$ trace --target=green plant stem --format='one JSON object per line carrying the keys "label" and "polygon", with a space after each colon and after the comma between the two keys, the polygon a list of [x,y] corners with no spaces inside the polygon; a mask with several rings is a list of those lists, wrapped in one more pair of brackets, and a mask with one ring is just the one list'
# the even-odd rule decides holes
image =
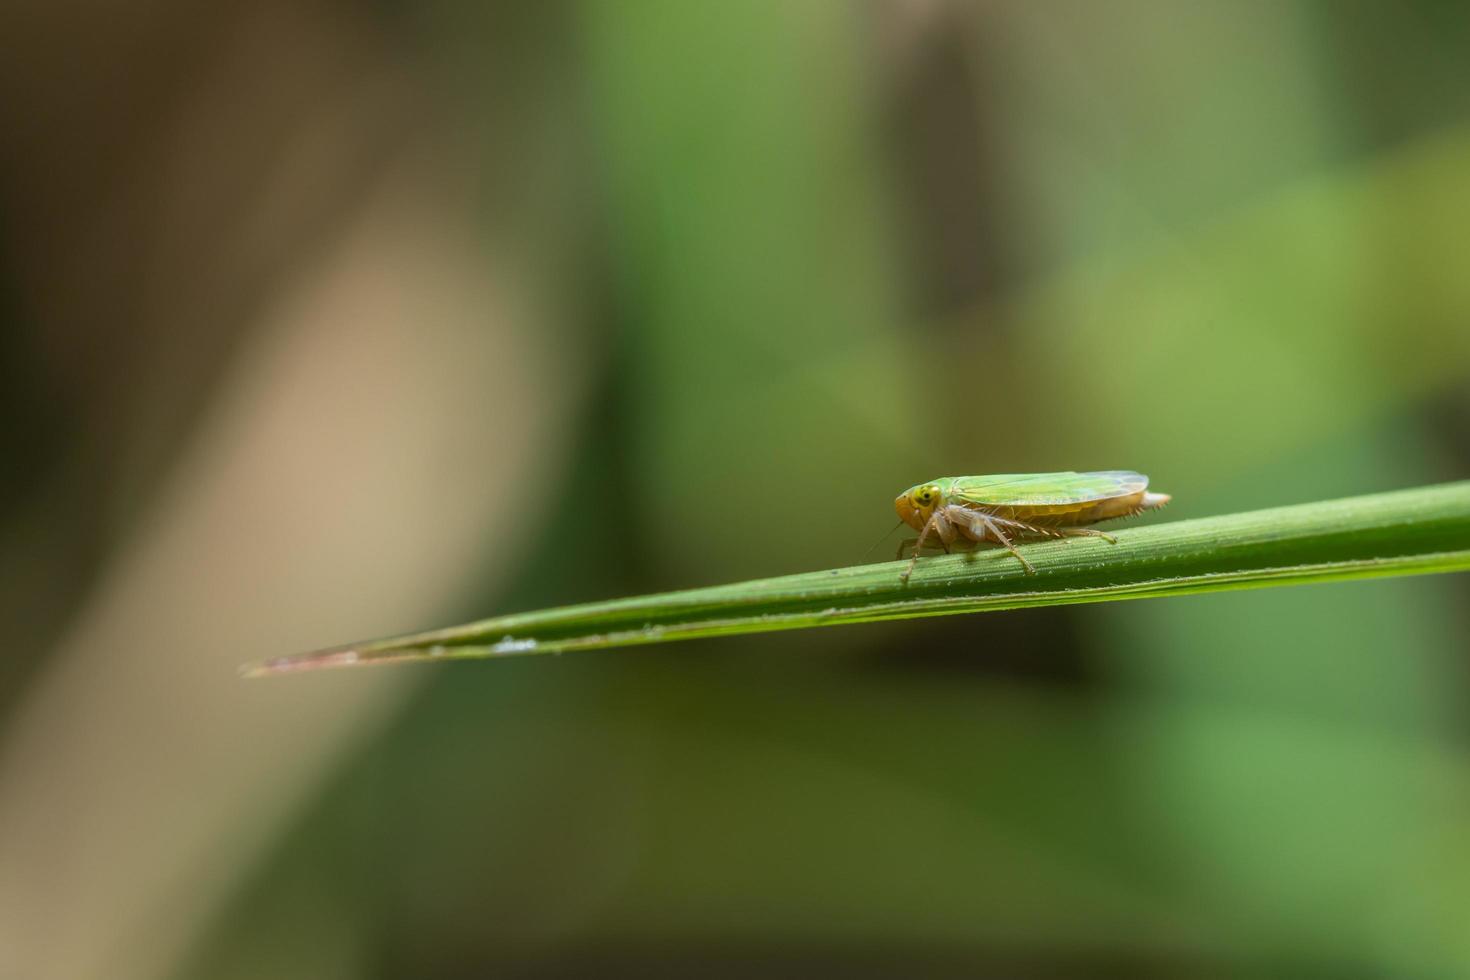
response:
{"label": "green plant stem", "polygon": [[898,578],[904,562],[859,566],[496,617],[464,625],[264,661],[244,668],[248,677],[367,663],[484,658],[632,645],[689,638],[984,611],[1470,569],[1470,481],[1367,496],[1120,530],[1116,546],[1094,538],[1026,542],[1021,545],[1038,574],[1027,575],[1013,556],[998,547],[921,558],[907,584]]}

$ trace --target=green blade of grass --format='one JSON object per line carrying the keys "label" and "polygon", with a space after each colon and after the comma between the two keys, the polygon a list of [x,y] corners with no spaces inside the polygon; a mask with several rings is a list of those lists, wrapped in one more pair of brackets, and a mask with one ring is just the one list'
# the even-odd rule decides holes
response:
{"label": "green blade of grass", "polygon": [[1470,570],[1470,481],[1367,496],[1120,530],[1116,546],[1091,538],[1028,542],[1021,545],[1038,573],[1028,576],[1008,552],[995,548],[921,558],[907,584],[898,578],[904,562],[859,566],[496,617],[464,625],[269,660],[245,667],[248,677],[360,664],[495,657],[642,644],[689,638],[984,611],[1185,594],[1354,578]]}

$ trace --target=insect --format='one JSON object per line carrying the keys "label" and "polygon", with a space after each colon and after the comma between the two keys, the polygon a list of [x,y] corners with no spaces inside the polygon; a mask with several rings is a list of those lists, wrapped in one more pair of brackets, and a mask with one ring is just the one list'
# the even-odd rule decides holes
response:
{"label": "insect", "polygon": [[976,542],[991,541],[1006,547],[1021,563],[1027,574],[1035,574],[1035,569],[1013,544],[1012,538],[1092,536],[1117,544],[1113,536],[1081,525],[1130,516],[1165,505],[1172,498],[1167,494],[1147,492],[1148,477],[1132,471],[1104,471],[947,477],[912,486],[897,497],[894,504],[901,520],[919,533],[910,562],[899,577],[907,581],[930,534],[936,535],[946,552],[959,535]]}

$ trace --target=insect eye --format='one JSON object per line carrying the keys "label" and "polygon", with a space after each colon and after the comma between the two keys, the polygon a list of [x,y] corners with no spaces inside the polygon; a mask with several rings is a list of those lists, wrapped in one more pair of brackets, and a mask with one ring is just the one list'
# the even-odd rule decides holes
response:
{"label": "insect eye", "polygon": [[932,499],[932,493],[927,489],[919,491],[916,498],[920,504],[928,504]]}

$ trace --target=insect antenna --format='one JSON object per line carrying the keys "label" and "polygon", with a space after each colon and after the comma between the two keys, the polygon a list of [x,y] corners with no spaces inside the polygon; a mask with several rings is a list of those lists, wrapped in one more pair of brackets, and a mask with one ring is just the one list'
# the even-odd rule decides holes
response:
{"label": "insect antenna", "polygon": [[859,562],[865,559],[896,530],[905,524],[901,519],[897,524],[871,545],[859,558]]}

